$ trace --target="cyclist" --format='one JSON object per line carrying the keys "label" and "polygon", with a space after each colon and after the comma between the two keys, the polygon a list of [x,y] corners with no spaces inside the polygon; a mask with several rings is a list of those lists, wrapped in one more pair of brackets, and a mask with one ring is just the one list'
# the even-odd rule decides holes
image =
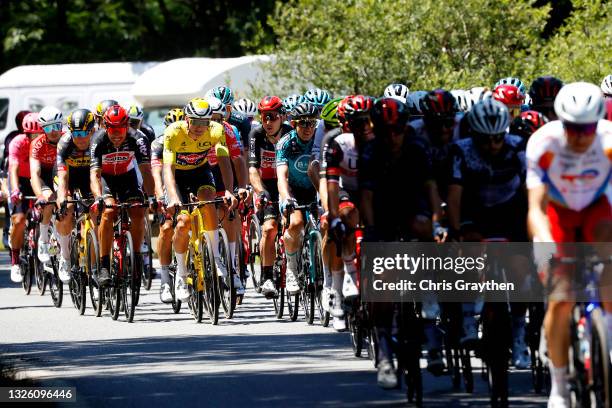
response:
{"label": "cyclist", "polygon": [[[150,148],[145,137],[139,132],[128,126],[129,119],[127,111],[119,105],[113,105],[107,109],[103,116],[104,129],[100,129],[92,136],[90,158],[91,162],[90,171],[90,181],[91,191],[95,199],[92,211],[93,216],[102,211],[101,219],[98,230],[100,255],[100,269],[98,273],[98,284],[102,287],[107,286],[110,280],[111,254],[113,235],[113,225],[117,211],[111,208],[103,208],[107,205],[115,205],[117,199],[122,203],[134,201],[144,201],[144,195],[136,171],[137,165],[142,176],[144,187],[147,193],[152,193],[152,180],[150,170]],[[131,222],[130,227],[134,248],[140,249],[144,236],[144,208],[129,208],[129,214]],[[135,266],[137,270],[142,270],[142,254],[139,250],[135,255]]]}
{"label": "cyclist", "polygon": [[[233,102],[232,106],[232,110],[248,118],[249,122],[253,123],[254,118],[257,114],[257,105],[251,100],[247,98],[242,98]],[[254,124],[257,125],[257,123]]]}
{"label": "cyclist", "polygon": [[[214,178],[207,157],[210,149],[215,149],[222,178],[225,186],[232,186],[234,182],[222,125],[211,121],[212,109],[204,99],[194,98],[183,108],[187,120],[176,122],[167,127],[164,133],[163,174],[169,208],[175,211],[174,206],[189,201],[192,194],[199,200],[214,200],[216,191]],[[173,243],[177,264],[177,277],[175,283],[175,291],[177,298],[184,301],[189,298],[188,286],[185,281],[187,274],[186,253],[188,248],[191,220],[189,215],[182,212],[178,216],[173,239]],[[204,220],[204,228],[207,238],[211,242],[218,275],[223,276],[227,274],[220,257],[216,211],[214,206],[206,205],[201,210]],[[235,199],[231,191],[226,190],[224,196],[234,207]]]}
{"label": "cyclist", "polygon": [[[612,147],[612,123],[602,119],[605,113],[604,100],[601,90],[594,84],[578,82],[566,85],[559,91],[554,104],[555,113],[559,119],[547,124],[534,133],[527,146],[528,173],[527,180],[529,199],[528,225],[534,242],[609,242],[612,238],[612,209],[606,194],[609,187],[609,176],[612,169],[610,154]],[[569,318],[574,304],[570,293],[571,277],[566,268],[554,268],[553,275],[553,293],[549,300],[544,323],[544,329],[548,346],[548,355],[552,363],[550,370],[552,384],[548,406],[552,408],[570,407],[567,373],[569,338]],[[612,294],[603,290],[612,286],[611,275],[607,266],[599,284],[609,333],[612,333]]]}
{"label": "cyclist", "polygon": [[3,230],[3,236],[2,241],[5,248],[10,248],[10,236],[11,218],[7,215],[11,214],[10,197],[10,189],[9,185],[10,181],[9,166],[9,146],[12,140],[17,136],[24,133],[23,124],[23,119],[31,111],[24,110],[18,112],[15,118],[16,129],[7,134],[4,140],[4,145],[0,167],[0,177],[1,193],[4,200],[3,204],[5,211],[5,222]]}
{"label": "cyclist", "polygon": [[148,141],[150,145],[155,138],[155,132],[153,128],[149,125],[144,122],[144,113],[141,107],[137,105],[133,105],[128,108],[129,123],[128,121],[130,127],[136,130],[140,130],[144,134]]}
{"label": "cyclist", "polygon": [[275,147],[282,136],[292,130],[290,125],[283,123],[285,119],[285,111],[281,99],[276,96],[266,96],[257,104],[261,116],[262,124],[252,130],[249,136],[249,180],[256,194],[256,203],[259,219],[262,226],[262,236],[260,244],[260,253],[262,268],[262,293],[266,296],[272,296],[276,294],[276,290],[273,280],[273,263],[275,259],[275,240],[278,230],[278,207],[269,203],[273,201],[278,201],[278,193],[276,169]]}
{"label": "cyclist", "polygon": [[[228,186],[227,190],[232,191],[237,190],[240,197],[246,198],[247,194],[246,186],[247,182],[247,176],[246,165],[243,158],[242,151],[242,147],[236,139],[236,128],[232,126],[224,120],[226,117],[226,106],[218,99],[214,97],[209,97],[205,99],[209,103],[212,113],[211,120],[223,125],[224,129],[225,139],[224,143],[228,150],[234,176],[234,186]],[[240,217],[235,216],[232,220],[227,216],[228,209],[226,205],[218,211],[219,219],[223,219],[223,225],[228,237],[230,257],[232,261],[234,286],[238,295],[244,295],[245,289],[239,276],[238,262],[237,243],[236,239],[241,229]],[[217,196],[222,197],[226,189],[218,164],[215,150],[209,149],[208,159],[214,176]]]}
{"label": "cyclist", "polygon": [[11,262],[11,280],[16,283],[22,281],[22,277],[20,267],[20,251],[23,244],[27,206],[23,197],[34,195],[30,182],[30,173],[29,152],[32,138],[36,138],[40,134],[44,133],[38,122],[38,113],[28,113],[23,118],[21,126],[23,132],[14,138],[9,145],[8,154],[8,174],[9,180],[11,225],[10,234]]}
{"label": "cyclist", "polygon": [[557,78],[552,76],[543,76],[535,79],[532,83],[529,90],[529,95],[531,98],[531,104],[530,109],[540,112],[549,120],[557,120],[553,105],[556,96],[563,86],[563,82]]}
{"label": "cyclist", "polygon": [[[53,184],[54,168],[56,163],[57,145],[60,138],[63,134],[63,114],[55,107],[48,106],[40,110],[38,120],[44,133],[32,141],[30,147],[30,169],[32,190],[38,198],[39,202],[43,203],[55,197],[53,189],[54,183]],[[49,253],[49,223],[53,210],[52,206],[45,206],[42,211],[42,217],[40,225],[40,234],[38,242],[38,257],[40,261],[44,263],[49,262],[50,258]]]}
{"label": "cyclist", "polygon": [[523,146],[526,146],[527,143],[532,134],[538,129],[547,123],[548,123],[548,119],[540,112],[533,110],[528,110],[523,112],[510,123],[510,133],[519,136],[523,138]]}
{"label": "cyclist", "polygon": [[[323,243],[323,253],[324,269],[331,274],[331,282],[324,286],[325,294],[323,303],[326,307],[330,302],[332,307],[330,311],[333,317],[333,326],[338,332],[347,329],[344,317],[343,298],[349,299],[360,295],[356,286],[355,250],[355,230],[359,223],[359,212],[355,205],[358,201],[358,180],[357,163],[359,143],[362,139],[367,126],[361,126],[359,118],[368,116],[372,106],[371,100],[363,96],[346,97],[343,102],[350,110],[349,116],[352,122],[360,125],[355,127],[354,133],[350,133],[347,124],[345,132],[338,126],[327,133],[323,143],[321,179],[321,191],[325,190],[325,194],[321,194],[323,206],[326,211],[326,222],[322,221],[324,238]],[[337,256],[337,245],[341,245],[341,256]],[[365,132],[366,137],[374,137],[370,132]],[[323,111],[327,115],[327,105]],[[330,118],[324,119],[329,122]]]}
{"label": "cyclist", "polygon": [[[95,117],[88,109],[76,109],[67,118],[67,126],[69,131],[64,134],[58,143],[56,164],[57,180],[57,206],[60,210],[64,202],[71,199],[75,190],[79,190],[83,199],[91,198],[91,194],[89,178],[90,162],[90,140],[95,130]],[[59,277],[64,282],[68,282],[70,278],[70,236],[74,222],[73,205],[69,204],[65,215],[57,220],[56,227],[61,253],[59,268]]]}
{"label": "cyclist", "polygon": [[394,83],[387,86],[384,91],[383,96],[388,97],[394,98],[406,104],[409,94],[409,89],[406,85],[398,83]]}
{"label": "cyclist", "polygon": [[[172,295],[170,285],[171,282],[169,273],[170,271],[173,229],[172,224],[172,217],[163,215],[161,219],[156,251],[159,257],[161,274],[160,299],[163,303],[172,303]],[[156,200],[163,208],[167,203],[166,198],[166,194],[163,182],[163,156],[164,134],[156,138],[151,145],[151,171],[154,184],[154,189]],[[184,119],[184,113],[182,109],[178,108],[173,108],[168,111],[164,118],[164,125],[167,127],[171,124]]]}
{"label": "cyclist", "polygon": [[276,151],[276,169],[278,180],[279,202],[279,209],[288,225],[284,237],[284,241],[287,260],[286,277],[286,288],[291,295],[299,293],[300,289],[297,278],[298,268],[298,252],[301,242],[300,236],[304,226],[304,218],[302,212],[287,212],[288,207],[311,203],[316,200],[316,190],[309,178],[307,173],[314,137],[314,131],[317,124],[318,110],[314,104],[307,102],[301,102],[291,111],[293,130],[284,136],[278,143]]}
{"label": "cyclist", "polygon": [[296,94],[292,94],[283,99],[283,105],[285,109],[285,111],[289,113],[287,116],[287,120],[291,119],[289,114],[297,104],[303,101],[303,95]]}
{"label": "cyclist", "polygon": [[[449,235],[454,239],[461,237],[464,241],[480,241],[485,238],[497,238],[502,237],[514,242],[524,242],[527,238],[524,221],[527,212],[526,197],[524,192],[525,160],[521,137],[509,134],[507,130],[510,122],[510,115],[505,105],[493,99],[486,99],[476,104],[468,114],[467,118],[470,126],[471,138],[460,140],[453,147],[451,153],[451,166],[448,200]],[[513,324],[512,361],[517,368],[526,368],[529,364],[529,357],[525,340],[525,321],[526,303],[512,303]],[[467,346],[473,344],[477,338],[476,326],[472,311],[469,307],[472,303],[464,304],[464,336],[460,342]],[[518,282],[524,283],[529,270],[526,259],[520,258],[512,259],[510,267]]]}
{"label": "cyclist", "polygon": [[[415,239],[432,241],[432,209],[427,190],[434,184],[430,158],[426,145],[421,138],[411,137],[406,120],[409,116],[400,101],[392,98],[381,98],[374,106],[372,113],[373,131],[376,137],[369,143],[360,142],[359,170],[359,181],[361,205],[359,209],[366,229],[364,240],[398,241]],[[378,384],[383,388],[394,388],[398,381],[393,365],[392,334],[395,314],[393,303],[372,303],[372,316],[378,347]],[[350,117],[350,101],[346,110],[349,126],[353,131],[361,126],[371,126],[367,117],[359,122]],[[393,192],[393,200],[401,205],[402,211],[389,212],[389,192]],[[406,178],[399,175],[411,175]]]}
{"label": "cyclist", "polygon": [[299,103],[306,102],[313,104],[317,109],[320,112],[324,105],[328,103],[332,98],[329,92],[325,90],[317,88],[313,88],[305,92],[301,99]]}
{"label": "cyclist", "polygon": [[608,99],[612,98],[612,74],[610,74],[603,79],[601,84],[600,86],[605,98]]}
{"label": "cyclist", "polygon": [[257,113],[257,106],[252,100],[245,98],[236,100],[232,105],[232,108],[227,121],[230,125],[234,126],[239,130],[240,142],[243,148],[243,155],[246,163],[248,159],[248,148],[249,144],[248,137],[251,130],[260,125],[260,123],[254,119]]}
{"label": "cyclist", "polygon": [[525,96],[518,87],[513,85],[502,84],[496,86],[493,91],[493,98],[498,101],[504,103],[508,109],[512,120],[520,115],[522,106],[525,100]]}
{"label": "cyclist", "polygon": [[320,122],[323,126],[317,126],[315,133],[314,141],[311,158],[308,171],[309,176],[313,184],[319,189],[320,182],[319,178],[321,153],[323,145],[323,140],[330,132],[336,135],[342,134],[337,116],[338,104],[344,98],[336,98],[331,100],[322,108]]}
{"label": "cyclist", "polygon": [[96,120],[97,128],[98,130],[104,128],[103,118],[104,114],[108,108],[115,105],[120,105],[117,101],[112,99],[108,99],[102,101],[97,104],[95,109],[93,113]]}

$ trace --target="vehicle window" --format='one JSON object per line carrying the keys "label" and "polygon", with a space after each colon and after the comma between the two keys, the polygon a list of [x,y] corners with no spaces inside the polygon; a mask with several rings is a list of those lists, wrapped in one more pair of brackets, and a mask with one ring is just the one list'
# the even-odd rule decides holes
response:
{"label": "vehicle window", "polygon": [[144,119],[145,123],[149,124],[155,131],[155,135],[158,136],[162,134],[165,128],[163,121],[166,114],[170,108],[168,106],[163,108],[153,108],[144,110]]}
{"label": "vehicle window", "polygon": [[8,120],[9,99],[5,98],[0,98],[0,130],[2,130],[6,128]]}
{"label": "vehicle window", "polygon": [[29,98],[28,103],[28,109],[32,112],[39,112],[45,105],[44,101],[37,98]]}
{"label": "vehicle window", "polygon": [[79,106],[78,101],[68,100],[58,100],[58,109],[60,109],[64,115],[65,117]]}

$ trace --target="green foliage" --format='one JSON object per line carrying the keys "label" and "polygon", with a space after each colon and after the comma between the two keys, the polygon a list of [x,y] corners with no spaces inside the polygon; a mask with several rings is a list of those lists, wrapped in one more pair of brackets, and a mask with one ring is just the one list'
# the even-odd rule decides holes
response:
{"label": "green foliage", "polygon": [[[599,83],[602,77],[612,71],[609,48],[612,38],[611,12],[612,2],[603,0],[573,0],[574,13],[563,21],[547,2],[528,0],[466,0],[462,1],[414,0],[381,1],[371,0],[330,0],[323,2],[312,0],[293,0],[286,4],[278,2],[274,15],[268,18],[268,24],[278,40],[273,44],[262,35],[260,44],[253,44],[257,51],[275,54],[276,62],[270,65],[269,83],[258,86],[283,95],[302,91],[311,84],[332,90],[337,94],[360,93],[380,95],[385,86],[392,82],[406,83],[413,89],[429,89],[439,87],[450,89],[492,85],[501,77],[518,76],[528,83],[538,75],[557,74],[566,81],[584,79]],[[551,26],[560,27],[551,38],[547,38]],[[568,0],[564,0],[564,8],[568,8]]]}
{"label": "green foliage", "polygon": [[612,42],[612,2],[599,0],[574,0],[574,11],[565,24],[550,40],[543,51],[544,65],[547,71],[559,76],[568,82],[583,80],[599,84],[603,77],[612,73],[612,53],[610,49]]}

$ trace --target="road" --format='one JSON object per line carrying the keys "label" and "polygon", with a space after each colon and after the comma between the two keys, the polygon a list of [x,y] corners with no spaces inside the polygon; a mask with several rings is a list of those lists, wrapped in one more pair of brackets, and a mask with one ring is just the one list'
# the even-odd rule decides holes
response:
{"label": "road", "polygon": [[[159,281],[155,281],[151,292],[143,294],[133,323],[111,320],[108,314],[96,319],[89,304],[84,316],[79,316],[67,295],[61,308],[54,308],[49,295],[39,296],[33,287],[31,295],[25,296],[21,287],[10,282],[7,252],[0,252],[0,353],[20,370],[22,375],[35,379],[43,385],[76,386],[77,402],[66,406],[101,407],[186,406],[225,407],[288,406],[299,407],[328,406],[360,407],[367,406],[406,406],[405,390],[384,391],[375,386],[376,373],[369,359],[352,357],[348,334],[316,325],[308,326],[301,316],[297,323],[274,318],[272,303],[255,294],[251,288],[232,320],[221,320],[218,326],[195,323],[184,307],[180,314],[174,314],[169,305],[160,304],[158,295]],[[428,407],[460,407],[489,406],[486,384],[477,374],[475,394],[453,392],[449,377],[436,378],[426,373],[424,405]],[[540,407],[545,405],[546,397],[532,393],[530,371],[511,372],[511,406]]]}

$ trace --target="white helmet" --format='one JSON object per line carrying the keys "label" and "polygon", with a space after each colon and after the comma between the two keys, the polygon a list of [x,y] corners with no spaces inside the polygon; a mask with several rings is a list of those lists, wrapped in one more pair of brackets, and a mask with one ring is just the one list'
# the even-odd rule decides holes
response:
{"label": "white helmet", "polygon": [[608,97],[612,97],[612,74],[610,74],[603,79],[601,85],[601,89],[604,94]]}
{"label": "white helmet", "polygon": [[454,89],[456,90],[451,90],[450,93],[452,94],[456,101],[458,107],[459,107],[460,111],[463,111],[465,103],[466,91],[464,90],[458,89]]}
{"label": "white helmet", "polygon": [[406,85],[400,84],[390,84],[385,88],[384,92],[384,96],[394,98],[406,103],[409,95],[409,89]]}
{"label": "white helmet", "polygon": [[598,120],[604,117],[605,111],[605,105],[603,96],[601,91],[596,85],[585,82],[576,82],[563,86],[557,95],[554,102],[554,110],[558,117],[561,121],[579,124],[589,124],[598,122]]}
{"label": "white helmet", "polygon": [[38,121],[41,126],[42,127],[58,123],[63,123],[63,115],[60,110],[52,106],[45,106],[39,113]]}
{"label": "white helmet", "polygon": [[237,112],[246,116],[252,119],[257,113],[257,107],[255,103],[249,99],[246,98],[242,98],[237,100],[232,104],[232,108]]}
{"label": "white helmet", "polygon": [[503,103],[491,98],[487,98],[475,104],[467,115],[468,123],[473,131],[481,134],[490,135],[500,134],[506,131],[510,123],[510,115],[508,109]]}
{"label": "white helmet", "polygon": [[465,93],[464,106],[460,106],[464,112],[470,111],[475,104],[481,101],[492,97],[493,93],[489,88],[485,87],[473,87]]}
{"label": "white helmet", "polygon": [[418,113],[421,114],[420,101],[427,96],[428,92],[426,91],[415,91],[411,93],[410,93],[407,99],[406,103],[408,106],[412,114]]}
{"label": "white helmet", "polygon": [[212,112],[211,115],[218,114],[222,115],[224,118],[227,112],[225,104],[219,99],[213,96],[207,96],[205,99],[208,103],[210,107]]}

